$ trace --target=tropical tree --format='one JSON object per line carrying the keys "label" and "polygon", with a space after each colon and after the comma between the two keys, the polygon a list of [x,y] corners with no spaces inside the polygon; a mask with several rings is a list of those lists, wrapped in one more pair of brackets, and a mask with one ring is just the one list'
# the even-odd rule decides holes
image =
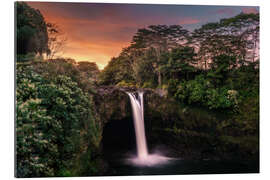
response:
{"label": "tropical tree", "polygon": [[94,62],[82,61],[77,63],[77,67],[78,69],[81,73],[86,79],[90,79],[92,81],[97,81],[99,73],[100,73],[100,69],[99,71],[97,64]]}
{"label": "tropical tree", "polygon": [[236,57],[234,56],[230,56],[223,54],[213,58],[212,62],[210,64],[210,69],[207,75],[215,86],[220,85],[218,86],[224,85],[227,79],[229,79],[229,74],[232,73],[237,66],[236,61]]}
{"label": "tropical tree", "polygon": [[48,47],[49,49],[47,53],[47,59],[52,59],[57,55],[59,56],[63,51],[67,42],[67,37],[63,31],[60,28],[57,24],[51,23],[47,23],[48,39]]}
{"label": "tropical tree", "polygon": [[182,79],[184,79],[188,80],[189,78],[189,74],[195,71],[195,66],[196,62],[197,62],[195,58],[196,54],[195,53],[194,48],[186,46],[185,47],[181,47],[173,49],[171,52],[163,55],[162,58],[161,72],[165,75],[167,79],[172,79],[170,78],[177,79],[181,79],[181,75],[183,75]]}
{"label": "tropical tree", "polygon": [[146,50],[153,49],[155,53],[156,58],[156,62],[153,65],[153,66],[158,77],[158,85],[161,86],[162,82],[162,76],[160,68],[161,57],[162,53],[163,53],[167,52],[174,48],[182,45],[186,43],[187,43],[189,34],[187,30],[183,29],[181,26],[177,25],[173,25],[169,26],[165,25],[152,25],[145,28],[139,29],[133,38],[131,45],[132,48],[138,49],[143,52],[146,52]]}
{"label": "tropical tree", "polygon": [[155,50],[153,49],[148,49],[144,54],[144,55],[137,57],[136,62],[137,63],[133,63],[134,78],[139,85],[142,86],[147,87],[151,87],[153,88],[157,86],[157,79],[155,73],[153,73],[155,70],[156,61],[156,57]]}
{"label": "tropical tree", "polygon": [[115,57],[111,59],[108,65],[102,71],[99,76],[99,84],[103,85],[107,85],[111,84],[115,85],[123,80],[127,82],[131,82],[134,81],[133,74],[133,70],[129,60],[127,56],[124,56],[120,55],[119,57],[115,58]]}
{"label": "tropical tree", "polygon": [[258,51],[259,31],[259,14],[246,14],[242,13],[234,17],[226,19],[222,19],[216,23],[209,23],[204,25],[200,28],[195,30],[193,33],[192,44],[194,44],[198,50],[199,59],[201,60],[200,64],[206,69],[209,69],[209,64],[213,58],[222,54],[225,54],[229,56],[234,56],[237,58],[238,64],[242,64],[248,61],[255,61],[255,55]]}
{"label": "tropical tree", "polygon": [[48,46],[48,36],[46,23],[43,16],[42,15],[39,10],[32,8],[24,2],[17,2],[15,3],[16,13],[16,40],[17,38],[16,53],[18,55],[25,55],[31,53],[42,55],[43,53],[47,53],[49,49]]}

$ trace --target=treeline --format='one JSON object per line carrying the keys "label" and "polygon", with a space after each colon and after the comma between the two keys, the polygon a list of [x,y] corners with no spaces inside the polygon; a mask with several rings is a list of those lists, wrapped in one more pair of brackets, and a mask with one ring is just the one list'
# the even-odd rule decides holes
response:
{"label": "treeline", "polygon": [[16,22],[16,34],[15,32],[16,40],[16,62],[22,62],[34,60],[53,59],[62,52],[64,48],[67,41],[67,38],[65,34],[57,24],[46,22],[43,16],[39,10],[31,7],[25,2],[15,2]]}
{"label": "treeline", "polygon": [[205,24],[202,27],[191,32],[178,25],[152,25],[146,28],[138,29],[129,47],[124,48],[118,57],[114,57],[100,74],[99,84],[104,85],[135,86],[153,88],[159,88],[168,91],[169,95],[184,103],[201,105],[213,109],[221,109],[228,108],[235,109],[239,107],[240,100],[249,97],[258,95],[259,77],[259,58],[258,54],[259,46],[259,14],[247,14],[241,13],[234,17],[226,19],[222,19],[218,22]]}
{"label": "treeline", "polygon": [[[212,129],[210,134],[213,133],[215,137],[219,137],[220,147],[227,146],[227,152],[234,150],[258,157],[259,105],[259,14],[247,14],[241,13],[234,17],[226,19],[221,19],[219,22],[206,24],[191,32],[178,25],[154,25],[138,30],[129,46],[123,49],[121,53],[118,57],[114,57],[100,74],[99,79],[99,84],[103,85],[132,86],[163,89],[169,99],[173,99],[185,105],[190,105],[225,114],[229,117],[224,120],[217,119],[212,122],[217,126],[214,128],[209,125]],[[169,131],[174,132],[179,139],[183,140],[180,130],[193,132],[196,128],[203,132],[203,122],[196,122],[190,127],[185,125],[186,121],[182,120],[174,120],[173,127],[167,126]],[[191,135],[186,135],[188,144],[193,144],[189,140]],[[206,121],[207,124],[211,124],[211,121]]]}

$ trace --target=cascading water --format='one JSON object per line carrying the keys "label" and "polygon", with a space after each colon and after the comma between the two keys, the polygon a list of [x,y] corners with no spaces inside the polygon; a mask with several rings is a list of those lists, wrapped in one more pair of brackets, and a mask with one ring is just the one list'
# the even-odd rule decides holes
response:
{"label": "cascading water", "polygon": [[133,114],[133,118],[135,130],[136,138],[137,149],[138,157],[141,158],[145,158],[148,156],[148,152],[147,147],[145,135],[144,118],[143,99],[143,92],[139,92],[138,99],[136,98],[135,94],[131,93],[126,93],[129,95],[132,107]]}
{"label": "cascading water", "polygon": [[135,93],[133,93],[127,92],[128,96],[129,96],[132,108],[134,126],[135,128],[136,139],[137,149],[137,157],[129,159],[133,164],[137,165],[150,166],[158,164],[162,164],[166,162],[171,158],[164,157],[157,154],[148,154],[147,144],[146,140],[144,122],[144,107],[143,96],[143,92],[138,92],[138,98],[137,98]]}

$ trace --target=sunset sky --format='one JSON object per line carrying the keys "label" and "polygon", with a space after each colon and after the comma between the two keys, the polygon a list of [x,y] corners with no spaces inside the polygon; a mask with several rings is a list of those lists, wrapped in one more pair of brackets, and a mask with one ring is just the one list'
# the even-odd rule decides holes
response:
{"label": "sunset sky", "polygon": [[122,49],[123,48],[128,46],[137,30],[139,28],[147,27],[148,25],[163,24],[169,25],[176,24],[181,25],[189,30],[193,30],[208,22],[215,22],[222,18],[226,18],[234,16],[242,12],[247,13],[256,12],[260,9],[257,7],[233,6],[207,6],[175,5],[149,5],[127,4],[109,4],[87,3],[74,3],[52,2],[27,2],[32,7],[40,10],[47,22],[56,23],[66,35],[68,39],[66,47],[63,56],[72,58],[78,61],[85,61],[96,62],[100,69],[104,68],[112,57],[118,56]]}

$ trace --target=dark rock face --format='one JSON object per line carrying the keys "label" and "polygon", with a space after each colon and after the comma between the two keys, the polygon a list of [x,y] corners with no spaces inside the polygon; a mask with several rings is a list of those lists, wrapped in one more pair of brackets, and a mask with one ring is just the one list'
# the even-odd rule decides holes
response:
{"label": "dark rock face", "polygon": [[[158,135],[165,133],[160,133],[155,129],[160,129],[173,126],[174,121],[180,121],[180,115],[179,107],[174,105],[166,96],[164,91],[160,90],[147,89],[127,88],[111,86],[104,86],[97,89],[97,93],[94,99],[97,108],[97,112],[100,116],[101,122],[102,120],[103,130],[107,129],[107,124],[112,127],[115,126],[112,124],[127,124],[124,121],[132,121],[132,111],[130,101],[128,96],[125,92],[131,92],[144,91],[144,101],[145,127],[147,139],[149,142],[149,146],[158,142],[164,145],[163,141],[172,142],[167,140],[165,136],[163,138]],[[117,131],[125,131],[125,129],[134,130],[129,127],[119,127],[119,129],[115,128],[114,130],[117,135]],[[106,131],[105,134],[109,134]],[[117,121],[122,121],[118,123]],[[170,135],[167,137],[171,137]],[[113,141],[114,139],[110,140]]]}
{"label": "dark rock face", "polygon": [[[108,143],[111,141],[117,142],[122,140],[124,135],[127,141],[122,141],[123,144],[129,144],[129,140],[134,142],[131,138],[135,135],[130,135],[134,129],[134,126],[132,129],[132,111],[129,98],[125,92],[135,92],[140,90],[144,92],[144,103],[145,125],[148,147],[151,148],[158,144],[164,145],[174,150],[173,156],[189,159],[210,159],[229,158],[243,154],[244,151],[240,148],[230,149],[230,147],[234,147],[228,140],[222,137],[224,132],[218,130],[217,123],[226,117],[217,116],[215,113],[199,108],[182,105],[178,103],[166,96],[166,93],[159,90],[115,87],[113,86],[107,86],[97,88],[97,93],[94,99],[103,127],[103,132],[106,128],[110,129],[105,133],[107,140],[107,147],[112,146]],[[119,133],[119,139],[110,139],[110,136],[115,136]],[[120,124],[122,128],[117,128]],[[113,133],[117,131],[123,131],[121,132]],[[130,124],[126,126],[123,124]],[[104,127],[109,124],[109,126]]]}
{"label": "dark rock face", "polygon": [[97,109],[97,111],[101,118],[102,122],[102,124],[106,124],[109,120],[120,120],[125,118],[131,115],[131,111],[127,94],[123,91],[114,87],[104,87],[106,88],[101,88],[97,89],[97,93],[94,99]]}
{"label": "dark rock face", "polygon": [[162,96],[166,93],[164,91],[160,89],[154,90],[150,88],[143,88],[129,87],[125,87],[109,86],[99,86],[97,89],[97,94],[102,95],[109,95],[113,94],[118,91],[125,93],[126,92],[135,92],[142,91],[146,94],[151,93],[160,94],[158,95]]}
{"label": "dark rock face", "polygon": [[[132,114],[130,102],[129,98],[126,92],[132,92],[143,91],[144,93],[144,98],[147,99],[143,102],[147,105],[146,106],[151,103],[155,103],[157,99],[163,99],[160,95],[160,93],[148,88],[142,89],[131,87],[126,87],[106,86],[102,86],[104,87],[100,87],[95,91],[97,91],[96,95],[94,98],[95,103],[97,108],[97,112],[100,114],[103,124],[107,123],[110,120],[119,120],[132,117]],[[159,100],[157,103],[161,103]]]}

